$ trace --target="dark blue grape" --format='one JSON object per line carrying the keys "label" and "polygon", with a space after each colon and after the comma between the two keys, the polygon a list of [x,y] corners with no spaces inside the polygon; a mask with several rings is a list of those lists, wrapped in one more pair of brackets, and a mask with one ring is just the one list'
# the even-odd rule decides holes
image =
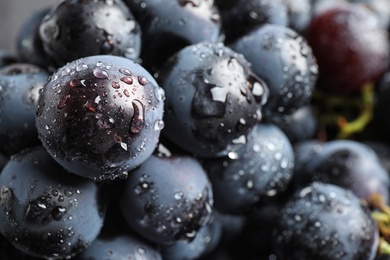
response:
{"label": "dark blue grape", "polygon": [[224,4],[219,4],[219,6],[224,5],[221,11],[223,30],[226,35],[226,42],[229,43],[249,33],[264,24],[276,24],[282,26],[287,26],[289,22],[288,11],[286,3],[282,0],[264,0],[260,1],[256,0],[239,0],[231,4],[232,0]]}
{"label": "dark blue grape", "polygon": [[38,133],[41,140],[52,156],[62,165],[70,171],[76,174],[96,180],[103,180],[109,178],[114,178],[139,165],[151,155],[157,144],[160,132],[164,125],[162,120],[164,93],[153,78],[144,68],[130,60],[122,57],[104,55],[84,58],[74,61],[59,69],[45,86],[40,94],[39,105],[36,118]]}
{"label": "dark blue grape", "polygon": [[62,66],[79,58],[95,55],[113,55],[122,56],[133,60],[137,60],[139,56],[141,47],[141,31],[138,23],[126,5],[120,0],[111,1],[77,0],[61,0],[56,4],[44,18],[41,23],[39,30],[41,40],[45,51],[48,56],[55,61],[57,66]]}
{"label": "dark blue grape", "polygon": [[0,176],[0,230],[7,240],[24,253],[37,257],[56,259],[73,256],[88,247],[98,235],[102,226],[105,209],[105,203],[95,182],[70,174],[54,161],[43,147],[36,147],[14,155],[4,168]]}
{"label": "dark blue grape", "polygon": [[221,43],[202,42],[185,48],[174,55],[163,67],[158,79],[161,87],[165,89],[166,95],[164,120],[166,124],[163,133],[170,141],[190,153],[203,157],[214,157],[226,155],[244,144],[247,135],[250,130],[261,118],[261,109],[267,98],[267,86],[257,77],[252,73],[246,60],[240,55]]}
{"label": "dark blue grape", "polygon": [[312,5],[311,0],[287,0],[286,2],[288,14],[289,19],[288,26],[302,35],[305,35],[307,29],[311,21],[312,15]]}
{"label": "dark blue grape", "polygon": [[179,240],[184,240],[189,241],[193,240],[201,227],[207,224],[212,210],[213,195],[210,182],[200,163],[195,159],[187,156],[169,157],[157,157],[153,155],[140,166],[140,167],[130,172],[126,184],[125,190],[121,200],[121,209],[128,224],[142,236],[154,242],[167,245]]}
{"label": "dark blue grape", "polygon": [[18,56],[22,62],[33,64],[44,68],[48,68],[51,64],[51,62],[47,56],[43,48],[42,42],[39,33],[39,27],[43,18],[49,13],[50,7],[42,8],[38,10],[33,13],[25,20],[20,29],[17,36],[16,43],[16,48]]}
{"label": "dark blue grape", "polygon": [[274,125],[268,124],[257,124],[249,134],[244,147],[237,151],[234,157],[229,157],[216,159],[204,160],[204,166],[209,176],[213,186],[214,200],[216,209],[224,213],[241,214],[263,206],[267,202],[274,200],[281,196],[286,189],[292,178],[294,163],[294,154],[291,144],[286,136],[279,128]]}
{"label": "dark blue grape", "polygon": [[345,259],[368,260],[374,259],[377,251],[379,238],[376,224],[371,217],[369,209],[360,202],[362,201],[352,193],[340,187],[331,184],[317,183],[313,183],[308,186],[306,186],[296,192],[283,207],[275,231],[275,252],[279,259],[333,259]]}
{"label": "dark blue grape", "polygon": [[292,29],[278,25],[269,24],[262,26],[243,37],[238,39],[229,46],[238,52],[243,54],[246,59],[252,64],[252,69],[255,74],[264,80],[269,88],[270,94],[267,103],[265,104],[263,112],[265,120],[277,124],[284,121],[284,117],[290,115],[298,109],[309,104],[311,100],[312,95],[317,78],[318,67],[310,46],[307,43],[305,39]]}
{"label": "dark blue grape", "polygon": [[0,68],[0,152],[6,155],[12,155],[27,147],[35,146],[41,144],[37,136],[37,131],[35,125],[35,110],[37,109],[38,101],[39,91],[47,81],[49,73],[40,68],[31,64],[17,63]]}
{"label": "dark blue grape", "polygon": [[377,156],[368,146],[356,141],[348,140],[334,140],[323,144],[321,148],[320,152],[314,153],[312,157],[308,159],[302,170],[294,174],[293,183],[295,187],[301,187],[315,181],[334,184],[350,190],[358,197],[369,201],[372,195],[379,194],[387,201],[389,201],[389,188],[390,180],[387,172],[380,163]]}
{"label": "dark blue grape", "polygon": [[142,65],[152,73],[159,69],[169,57],[184,47],[204,41],[216,42],[221,38],[220,33],[221,25],[219,11],[213,6],[213,1],[203,0],[124,0],[134,14],[141,27],[142,33],[142,48],[141,53]]}

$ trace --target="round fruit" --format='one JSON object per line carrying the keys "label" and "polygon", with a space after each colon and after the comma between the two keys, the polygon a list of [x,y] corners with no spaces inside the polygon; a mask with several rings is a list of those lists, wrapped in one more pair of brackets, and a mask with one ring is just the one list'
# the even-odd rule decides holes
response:
{"label": "round fruit", "polygon": [[92,56],[74,61],[59,69],[44,87],[40,94],[36,120],[39,137],[51,155],[62,165],[70,171],[76,174],[96,180],[114,178],[139,165],[151,155],[158,142],[160,131],[164,125],[162,120],[164,95],[161,89],[150,74],[139,65],[128,59],[115,56]]}

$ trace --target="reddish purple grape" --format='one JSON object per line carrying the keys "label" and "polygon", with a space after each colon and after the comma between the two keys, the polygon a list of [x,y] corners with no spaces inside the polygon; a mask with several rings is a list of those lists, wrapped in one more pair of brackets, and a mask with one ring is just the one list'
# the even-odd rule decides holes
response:
{"label": "reddish purple grape", "polygon": [[386,30],[382,28],[376,15],[368,9],[356,4],[348,4],[343,5],[337,5],[318,14],[313,19],[309,28],[307,37],[319,66],[319,81],[327,88],[340,93],[353,92],[358,92],[365,83],[377,81],[384,73],[388,67],[389,63],[389,49],[388,34]]}

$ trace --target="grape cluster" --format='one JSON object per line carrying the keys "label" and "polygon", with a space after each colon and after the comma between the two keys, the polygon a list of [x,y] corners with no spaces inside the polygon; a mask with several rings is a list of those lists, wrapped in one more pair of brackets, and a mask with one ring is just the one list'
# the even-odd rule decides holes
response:
{"label": "grape cluster", "polygon": [[390,85],[390,2],[385,0],[130,0],[60,0],[55,4],[31,14],[20,29],[15,45],[16,53],[0,50],[0,259],[46,259],[115,260],[126,259],[209,260],[266,259],[294,260],[309,259],[387,259],[390,254],[390,137],[389,103]]}

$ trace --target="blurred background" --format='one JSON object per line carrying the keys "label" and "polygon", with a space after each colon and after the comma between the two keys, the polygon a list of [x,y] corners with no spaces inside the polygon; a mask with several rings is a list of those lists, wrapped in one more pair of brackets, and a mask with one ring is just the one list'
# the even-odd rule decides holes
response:
{"label": "blurred background", "polygon": [[15,44],[16,38],[18,31],[27,18],[36,11],[44,7],[51,6],[55,4],[59,0],[0,0],[0,49],[3,49],[15,52]]}

